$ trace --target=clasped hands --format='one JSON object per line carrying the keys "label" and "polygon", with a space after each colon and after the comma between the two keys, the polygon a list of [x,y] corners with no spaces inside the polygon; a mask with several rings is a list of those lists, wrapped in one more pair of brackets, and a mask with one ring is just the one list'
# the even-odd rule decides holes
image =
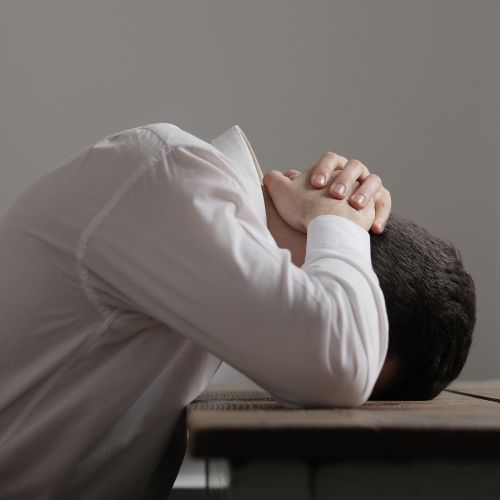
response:
{"label": "clasped hands", "polygon": [[278,212],[288,225],[302,232],[307,232],[307,226],[310,220],[319,215],[338,215],[346,218],[377,234],[382,233],[391,210],[391,197],[378,175],[370,173],[367,167],[359,161],[354,159],[349,160],[328,150],[321,158],[318,164],[314,165],[304,172],[293,169],[289,170],[284,174],[277,170],[270,170],[263,178],[264,184]]}

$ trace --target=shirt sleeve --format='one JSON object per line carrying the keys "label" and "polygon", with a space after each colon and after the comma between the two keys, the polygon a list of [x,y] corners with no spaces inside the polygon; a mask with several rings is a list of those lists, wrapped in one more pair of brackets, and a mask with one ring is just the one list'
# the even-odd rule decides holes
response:
{"label": "shirt sleeve", "polygon": [[[91,280],[93,291],[105,301],[111,288],[123,307],[141,312],[174,329],[195,343],[239,370],[288,407],[315,407],[358,406],[368,399],[386,356],[388,337],[388,325],[383,295],[371,266],[369,233],[354,223],[338,216],[319,216],[309,222],[305,264],[299,268],[292,263],[290,252],[277,246],[264,221],[259,218],[227,158],[208,145],[204,147],[189,145],[166,149],[137,174],[133,174],[96,225],[88,242],[83,262]],[[101,293],[100,286],[106,283],[106,294]]]}

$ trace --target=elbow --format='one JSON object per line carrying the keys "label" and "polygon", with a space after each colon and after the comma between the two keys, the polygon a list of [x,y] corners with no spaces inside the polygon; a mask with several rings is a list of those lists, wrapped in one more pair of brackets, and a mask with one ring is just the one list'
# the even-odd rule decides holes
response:
{"label": "elbow", "polygon": [[382,363],[376,350],[365,352],[361,351],[351,352],[349,356],[340,362],[330,366],[324,365],[321,370],[316,372],[316,378],[309,386],[309,391],[301,391],[302,397],[297,394],[297,398],[289,403],[298,408],[353,408],[362,406],[368,401],[379,375]]}
{"label": "elbow", "polygon": [[[358,316],[361,320],[358,329],[351,329],[343,331],[337,338],[341,341],[337,343],[331,343],[327,354],[329,369],[325,369],[324,374],[325,386],[330,386],[327,398],[328,407],[358,407],[364,405],[368,400],[374,388],[383,367],[388,347],[388,323],[385,309],[381,308],[369,316],[367,310],[360,309]],[[357,324],[353,320],[350,325]]]}
{"label": "elbow", "polygon": [[320,397],[318,397],[317,406],[324,408],[350,408],[359,407],[366,403],[369,397],[371,390],[367,384],[351,377],[346,377],[338,376],[331,380],[329,386],[326,385]]}
{"label": "elbow", "polygon": [[273,396],[283,408],[296,409],[321,409],[344,408],[352,408],[362,406],[368,399],[366,392],[354,386],[346,386],[341,392],[336,389],[332,391],[331,388],[326,388],[323,392],[314,394],[310,393],[305,397],[285,397],[274,394]]}
{"label": "elbow", "polygon": [[348,381],[344,386],[342,391],[340,394],[336,394],[331,401],[331,407],[342,407],[347,408],[360,407],[367,402],[370,392],[366,390],[366,385]]}
{"label": "elbow", "polygon": [[385,356],[384,346],[377,341],[365,344],[363,349],[358,345],[350,345],[350,348],[339,350],[345,354],[340,357],[338,349],[328,363],[325,364],[319,373],[312,403],[315,407],[332,408],[347,408],[360,407],[367,402],[373,390],[382,367]]}
{"label": "elbow", "polygon": [[292,395],[279,394],[279,396],[273,393],[273,397],[285,408],[298,409],[321,409],[344,408],[352,408],[361,406],[366,403],[371,393],[375,380],[372,384],[372,377],[366,384],[366,378],[354,378],[349,374],[344,375],[340,374],[330,375],[326,374],[309,387],[307,391],[296,392]]}
{"label": "elbow", "polygon": [[[310,318],[309,324],[320,321],[313,330],[323,333],[316,336],[317,342],[311,342],[306,350],[301,353],[303,367],[300,378],[296,379],[294,385],[281,392],[278,401],[284,406],[290,408],[353,408],[362,406],[368,401],[384,364],[388,346],[388,323],[383,302],[378,303],[378,307],[369,308],[366,302],[355,308],[349,300],[344,300],[344,307],[326,307],[322,309],[323,314]],[[325,299],[324,304],[329,304]]]}
{"label": "elbow", "polygon": [[365,404],[368,400],[372,392],[377,380],[384,361],[380,359],[378,348],[373,351],[357,355],[351,355],[352,362],[330,375],[330,389],[325,391],[326,405],[329,407],[343,407],[348,408],[359,407]]}

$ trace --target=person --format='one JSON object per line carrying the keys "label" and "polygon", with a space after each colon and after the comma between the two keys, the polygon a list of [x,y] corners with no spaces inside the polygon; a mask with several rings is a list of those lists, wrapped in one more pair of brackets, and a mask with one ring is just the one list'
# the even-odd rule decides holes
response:
{"label": "person", "polygon": [[[428,400],[434,398],[458,376],[463,368],[470,350],[476,318],[476,297],[474,281],[464,267],[459,250],[452,244],[432,235],[421,226],[401,216],[390,213],[383,234],[370,232],[371,246],[371,261],[384,295],[389,321],[389,345],[386,359],[369,399],[374,400]],[[267,205],[268,222],[274,233],[280,246],[291,249],[292,259],[296,265],[301,266],[304,262],[306,243],[306,234],[290,228],[285,221],[287,214],[283,212],[281,217],[268,192],[264,192]],[[297,181],[302,172],[292,169],[283,175],[274,171],[272,179],[267,181],[273,188],[274,199],[280,207],[280,194],[284,191],[295,189],[290,181]],[[337,184],[340,180],[338,170],[331,175]],[[302,180],[302,185],[308,182],[306,175]]]}
{"label": "person", "polygon": [[[30,186],[0,220],[0,317],[2,321],[0,363],[4,386],[0,397],[0,497],[35,499],[75,498],[98,499],[152,498],[159,489],[154,479],[163,479],[163,490],[170,489],[184,455],[183,408],[203,391],[223,359],[242,371],[287,407],[357,406],[366,402],[385,367],[388,344],[388,319],[382,289],[371,265],[369,229],[381,235],[391,201],[379,180],[360,163],[328,154],[312,170],[311,180],[321,169],[344,177],[344,191],[330,190],[328,174],[321,186],[301,186],[287,197],[274,171],[264,178],[248,140],[236,125],[209,144],[172,124],[154,124],[112,134],[74,156]],[[292,260],[292,250],[280,247],[269,217],[261,180],[275,197],[275,207],[287,216],[289,231],[307,230],[304,262],[299,268]],[[365,204],[347,201],[364,188]]]}

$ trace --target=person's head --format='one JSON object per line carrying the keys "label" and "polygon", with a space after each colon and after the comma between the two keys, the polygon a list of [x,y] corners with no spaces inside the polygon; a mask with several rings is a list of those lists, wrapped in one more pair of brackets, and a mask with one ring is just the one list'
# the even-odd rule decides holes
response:
{"label": "person's head", "polygon": [[474,281],[465,270],[459,252],[453,245],[433,236],[420,226],[392,213],[381,236],[370,232],[372,265],[384,294],[389,322],[389,345],[387,359],[398,364],[394,376],[378,390],[373,392],[371,399],[402,400],[431,400],[459,375],[466,361],[472,341],[472,334],[476,319],[476,301]]}
{"label": "person's head", "polygon": [[[387,356],[370,398],[380,400],[421,400],[432,399],[459,375],[465,363],[472,341],[472,334],[476,319],[475,288],[471,277],[464,269],[459,252],[453,245],[433,236],[420,226],[392,213],[382,234],[376,235],[370,232],[372,265],[384,294],[389,323],[389,344]],[[306,244],[306,235],[290,227],[279,215],[268,193],[263,187],[268,227],[279,247],[288,249],[291,253],[292,262],[299,267],[304,263]]]}

